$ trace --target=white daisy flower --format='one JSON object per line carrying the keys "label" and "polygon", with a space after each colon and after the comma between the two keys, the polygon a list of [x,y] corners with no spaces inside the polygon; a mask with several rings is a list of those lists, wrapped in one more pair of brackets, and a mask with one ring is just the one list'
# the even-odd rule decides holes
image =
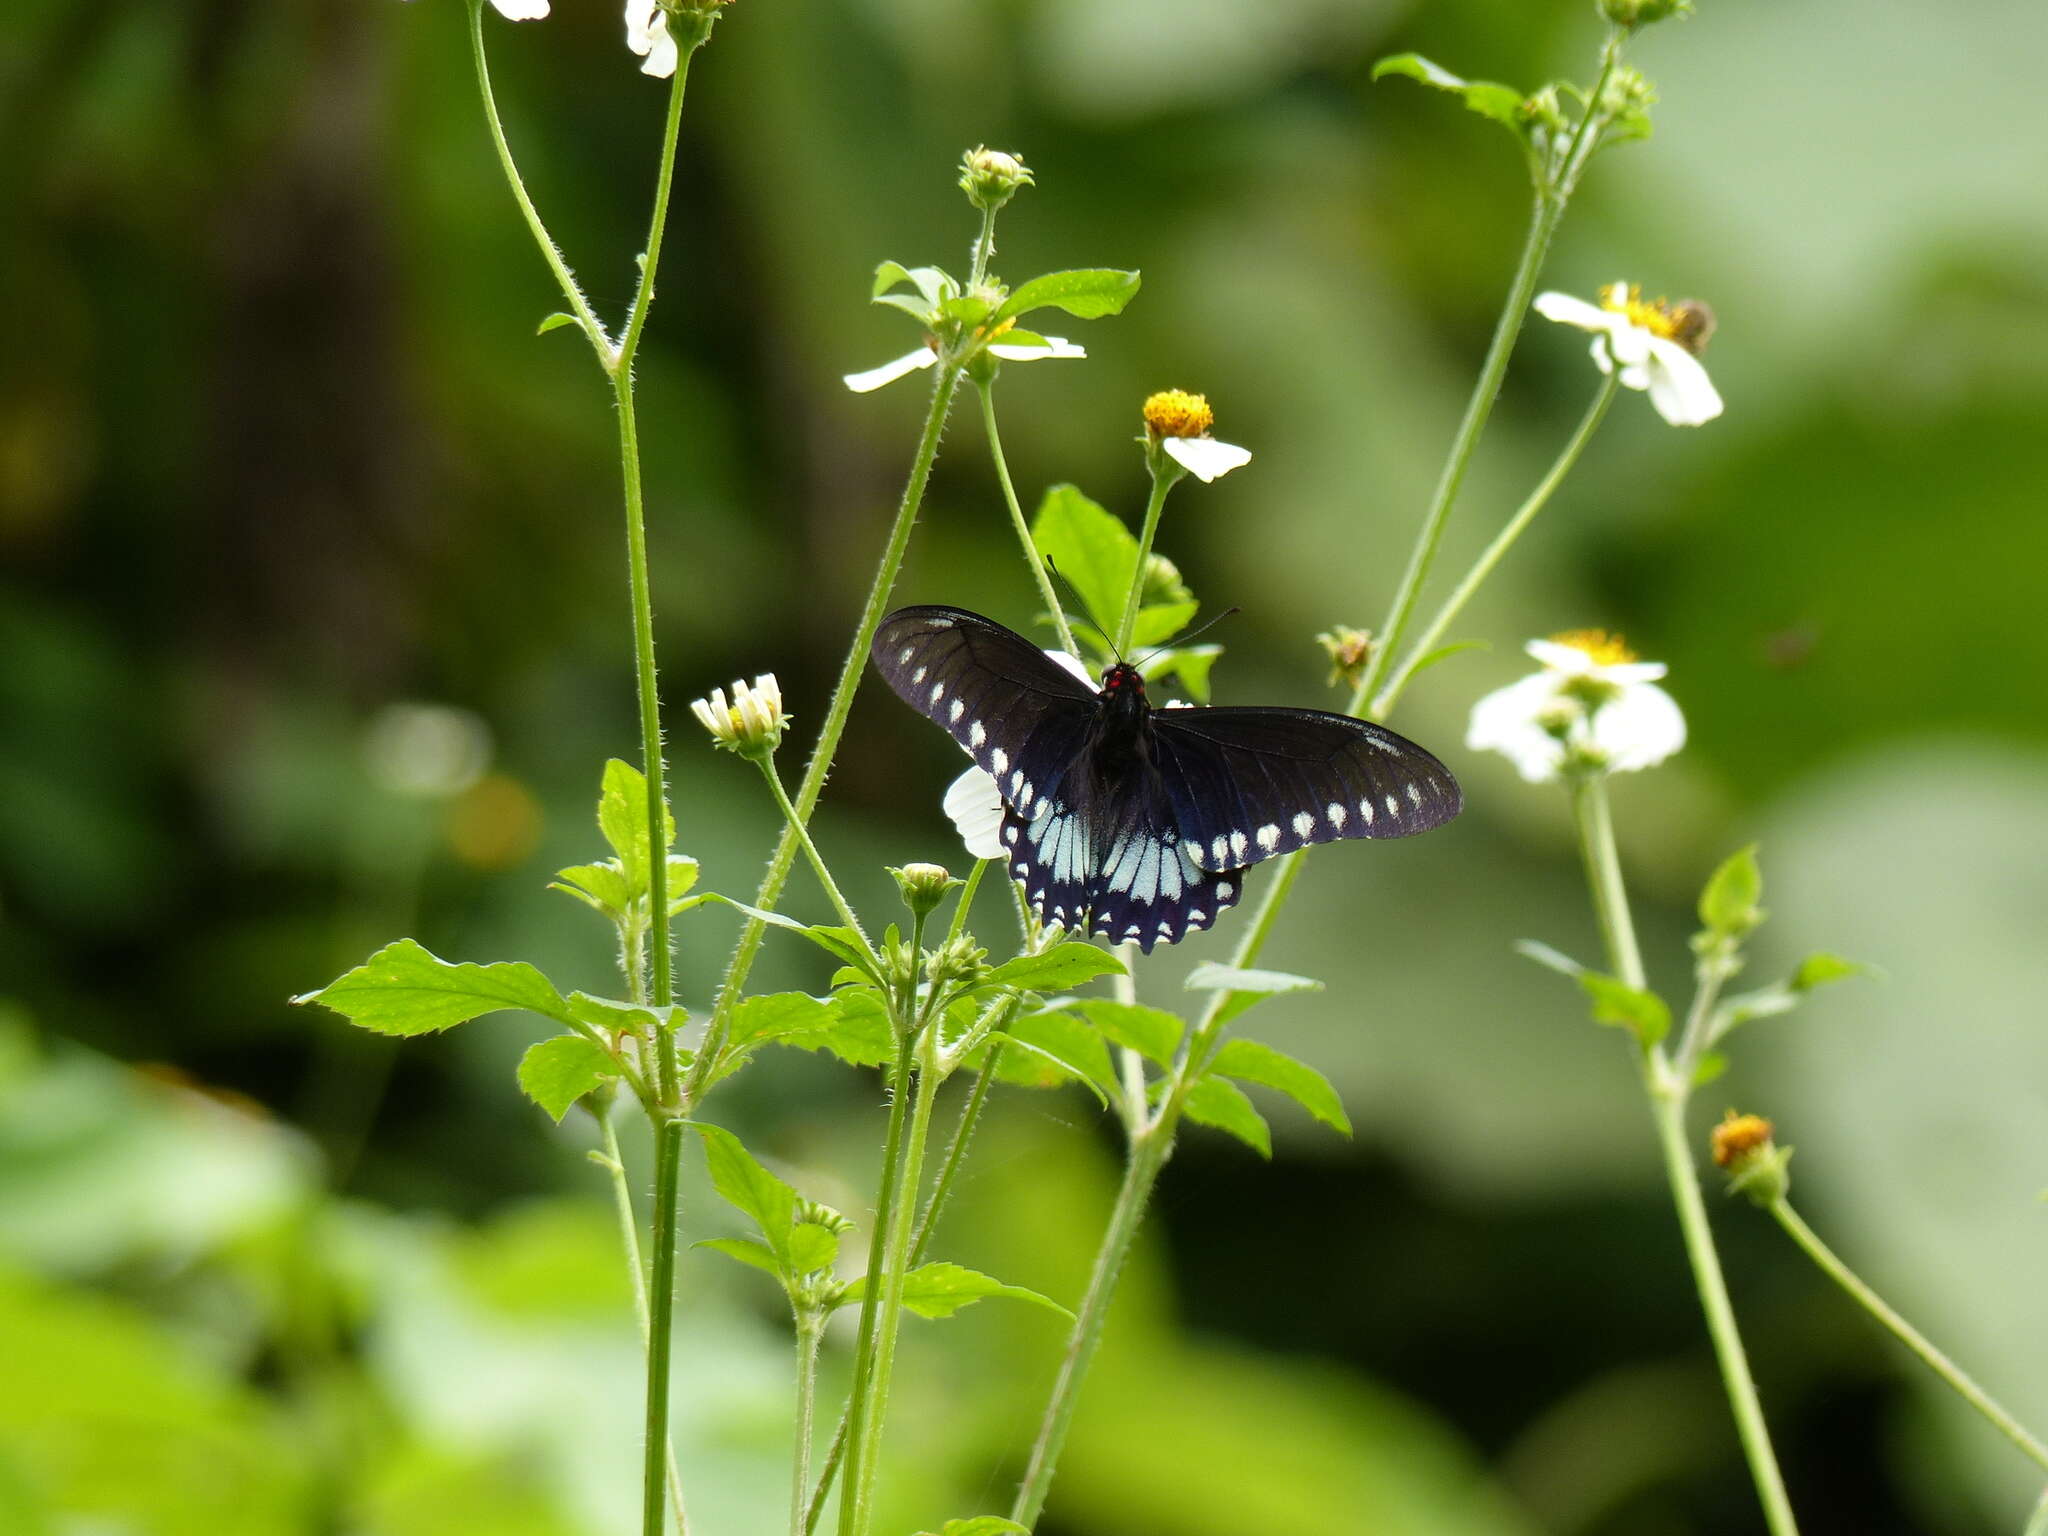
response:
{"label": "white daisy flower", "polygon": [[1655,682],[1666,674],[1665,664],[1639,662],[1619,638],[1597,631],[1579,631],[1528,642],[1525,648],[1545,669],[1485,696],[1474,705],[1465,742],[1470,749],[1499,751],[1530,782],[1552,782],[1566,773],[1639,771],[1662,761],[1684,746],[1687,728],[1676,702]]}
{"label": "white daisy flower", "polygon": [[[658,78],[672,78],[678,63],[678,47],[669,30],[669,17],[657,0],[625,0],[624,17],[629,50],[643,58],[641,73]],[[538,3],[545,7],[546,0],[492,0],[496,4],[515,3]]]}
{"label": "white daisy flower", "polygon": [[1597,305],[1555,291],[1538,295],[1533,307],[1546,318],[1595,333],[1591,355],[1604,373],[1619,363],[1621,384],[1648,393],[1654,406],[1670,425],[1700,425],[1722,414],[1723,402],[1698,358],[1715,325],[1711,311],[1704,303],[1689,300],[1677,304],[1642,300],[1638,286],[1617,283],[1601,288]]}
{"label": "white daisy flower", "polygon": [[1208,436],[1215,416],[1204,396],[1179,390],[1167,390],[1148,397],[1142,410],[1148,439],[1183,468],[1207,483],[1250,461],[1250,450]]}
{"label": "white daisy flower", "polygon": [[[937,352],[927,343],[918,348],[873,369],[843,376],[846,388],[857,393],[870,392],[911,373],[931,366],[937,362]],[[1006,361],[1029,361],[1052,358],[1063,359],[1081,359],[1087,356],[1084,348],[1062,337],[1045,336],[1042,344],[991,343],[984,349],[991,355]]]}
{"label": "white daisy flower", "polygon": [[689,707],[719,745],[749,757],[764,757],[775,750],[790,718],[785,713],[777,679],[772,673],[757,676],[751,686],[738,679],[733,684],[733,701],[728,705],[724,689],[714,689],[707,698],[696,699]]}

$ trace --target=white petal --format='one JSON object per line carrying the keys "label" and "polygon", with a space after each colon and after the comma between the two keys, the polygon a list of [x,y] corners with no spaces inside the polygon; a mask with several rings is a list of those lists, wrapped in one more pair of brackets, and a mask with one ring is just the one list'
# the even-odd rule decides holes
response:
{"label": "white petal", "polygon": [[1700,361],[1678,343],[1661,338],[1651,339],[1647,382],[1652,404],[1669,424],[1682,426],[1699,425],[1722,414],[1723,403]]}
{"label": "white petal", "polygon": [[1496,751],[1507,757],[1526,781],[1543,782],[1555,779],[1563,762],[1563,746],[1537,722],[1558,700],[1556,681],[1549,673],[1537,673],[1486,695],[1473,706],[1465,744],[1471,749]]}
{"label": "white petal", "polygon": [[915,350],[880,366],[863,372],[845,375],[843,380],[846,387],[853,392],[870,392],[920,369],[932,366],[937,360],[936,353],[928,346],[921,346]]}
{"label": "white petal", "polygon": [[1646,328],[1629,323],[1623,316],[1610,315],[1614,323],[1608,328],[1608,342],[1612,349],[1614,357],[1624,368],[1623,382],[1628,383],[1628,370],[1641,365],[1648,359],[1653,343],[1658,339]]}
{"label": "white petal", "polygon": [[[1603,374],[1611,372],[1614,368],[1607,338],[1603,335],[1594,337],[1590,349],[1591,355],[1597,366]],[[1630,370],[1624,368],[1622,377],[1624,384],[1628,382]],[[1642,388],[1641,383],[1629,387]]]}
{"label": "white petal", "polygon": [[953,781],[943,796],[943,808],[954,823],[969,853],[977,859],[1000,859],[1005,856],[1000,834],[1003,817],[1003,807],[994,778],[976,766],[968,770]]}
{"label": "white petal", "polygon": [[1650,386],[1650,372],[1647,364],[1640,363],[1625,367],[1621,370],[1620,381],[1624,387],[1637,391],[1646,391]]}
{"label": "white petal", "polygon": [[986,348],[989,353],[1001,359],[1016,361],[1035,360],[1051,358],[1080,359],[1086,357],[1085,348],[1062,337],[1046,336],[1043,345],[994,344]]}
{"label": "white petal", "polygon": [[1591,673],[1596,669],[1593,659],[1577,647],[1546,639],[1535,639],[1525,643],[1525,652],[1553,671],[1575,676]]}
{"label": "white petal", "polygon": [[1250,461],[1252,455],[1248,449],[1206,437],[1167,437],[1161,444],[1166,454],[1203,481],[1210,482]]}
{"label": "white petal", "polygon": [[1611,313],[1596,305],[1560,292],[1550,291],[1538,295],[1533,304],[1536,311],[1547,319],[1589,331],[1605,331],[1614,317]]}
{"label": "white petal", "polygon": [[1098,687],[1098,679],[1091,673],[1086,664],[1072,654],[1063,650],[1046,649],[1044,653],[1046,657],[1092,688]]}
{"label": "white petal", "polygon": [[1632,662],[1608,664],[1594,669],[1604,681],[1624,686],[1654,681],[1665,676],[1668,671],[1668,665],[1660,662]]}
{"label": "white petal", "polygon": [[491,0],[492,6],[505,18],[512,21],[545,19],[550,13],[549,0]]}
{"label": "white petal", "polygon": [[668,29],[668,16],[654,0],[626,0],[624,15],[629,50],[645,58],[640,70],[643,74],[665,78],[673,75],[678,61],[677,47]]}
{"label": "white petal", "polygon": [[1592,740],[1606,755],[1612,771],[1635,771],[1657,764],[1684,747],[1686,728],[1682,712],[1669,694],[1652,683],[1639,683],[1627,688],[1595,712],[1592,721]]}

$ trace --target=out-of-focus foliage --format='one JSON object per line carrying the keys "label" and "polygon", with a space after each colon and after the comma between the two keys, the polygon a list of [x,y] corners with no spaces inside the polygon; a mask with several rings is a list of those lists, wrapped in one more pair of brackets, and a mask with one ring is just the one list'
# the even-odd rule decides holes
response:
{"label": "out-of-focus foliage", "polygon": [[[573,333],[532,334],[556,304],[483,140],[456,0],[20,1],[0,15],[0,905],[0,1530],[580,1536],[628,1525],[638,1460],[638,1345],[586,1115],[555,1129],[513,1081],[543,1022],[511,1013],[417,1042],[368,1038],[285,1003],[403,931],[454,961],[525,955],[563,988],[615,995],[612,933],[544,887],[591,858],[590,786],[634,741],[610,410]],[[1274,1164],[1197,1130],[1172,1166],[1052,1503],[1058,1532],[1740,1532],[1755,1526],[1621,1042],[1509,948],[1520,936],[1591,952],[1561,800],[1455,748],[1470,701],[1514,673],[1525,636],[1599,623],[1669,664],[1692,744],[1615,795],[1656,986],[1677,996],[1700,882],[1728,850],[1761,835],[1772,909],[1757,976],[1823,947],[1883,968],[1750,1036],[1717,1094],[1770,1113],[1799,1150],[1800,1203],[1837,1246],[2036,1424],[2045,1176],[2036,945],[2048,464],[2048,228],[2036,6],[1714,0],[1635,50],[1660,92],[1655,135],[1596,162],[1548,270],[1569,291],[1620,278],[1715,305],[1722,421],[1679,433],[1624,396],[1566,490],[1454,636],[1491,642],[1425,673],[1396,722],[1453,761],[1472,809],[1437,837],[1318,856],[1268,960],[1330,984],[1264,1004],[1261,1034],[1333,1079],[1358,1133],[1348,1145],[1271,1098]],[[1137,403],[1165,385],[1204,390],[1253,464],[1172,504],[1159,541],[1214,610],[1235,603],[1214,699],[1329,702],[1316,630],[1378,622],[1492,320],[1524,214],[1520,158],[1492,124],[1369,65],[1412,50],[1479,80],[1585,75],[1598,22],[1583,4],[743,2],[694,70],[675,220],[641,370],[660,651],[671,701],[773,667],[803,733],[817,722],[911,444],[916,390],[849,397],[837,377],[902,349],[902,319],[865,301],[879,259],[959,265],[972,229],[951,169],[969,143],[1018,149],[1039,177],[1005,215],[998,271],[1142,268],[1143,293],[1088,336],[1090,361],[1003,373],[1006,446],[1026,504],[1069,482],[1129,522],[1143,505]],[[1955,1536],[2019,1526],[2009,1453],[1939,1414],[1908,1365],[1743,1207],[1715,1213],[1798,1503],[1822,1530]],[[608,313],[630,293],[662,96],[622,50],[613,8],[562,5],[546,24],[489,26],[502,103],[537,197]],[[902,1531],[1004,1502],[1061,1342],[1052,1314],[995,1304],[913,1329],[888,1493]],[[755,1275],[696,1253],[684,1259],[678,1446],[704,1532],[766,1529],[781,1501],[792,1351]],[[948,1256],[1071,1305],[1098,1222],[1110,1139],[1085,1095],[1004,1091],[964,1184]],[[863,696],[819,826],[858,903],[894,902],[884,864],[958,857],[936,801],[958,755],[880,693]],[[808,1053],[775,1051],[722,1090],[715,1110],[809,1195],[864,1213],[878,1119],[873,1081]],[[902,593],[1029,624],[1038,607],[967,419],[950,433]],[[1549,460],[1594,387],[1580,340],[1541,326],[1526,336],[1446,550],[1472,551]],[[749,889],[773,815],[748,773],[677,728],[674,805],[707,889]],[[680,924],[683,1000],[700,1006],[735,920],[710,906]],[[1228,954],[1229,926],[1148,969],[1147,1000],[1178,1004],[1182,971]],[[773,945],[758,981],[822,992],[823,961]],[[736,1235],[700,1196],[688,1237]]]}

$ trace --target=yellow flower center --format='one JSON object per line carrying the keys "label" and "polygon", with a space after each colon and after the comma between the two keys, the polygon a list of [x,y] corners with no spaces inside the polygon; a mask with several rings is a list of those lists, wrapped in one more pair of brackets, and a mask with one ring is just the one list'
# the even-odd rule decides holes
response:
{"label": "yellow flower center", "polygon": [[1599,291],[1600,307],[1610,312],[1622,315],[1631,323],[1658,337],[1674,341],[1696,356],[1702,351],[1715,326],[1713,311],[1703,302],[1691,299],[1674,303],[1662,297],[1652,300],[1642,299],[1640,285],[1609,284]]}
{"label": "yellow flower center", "polygon": [[1589,629],[1563,632],[1550,637],[1553,643],[1569,647],[1583,653],[1599,666],[1620,665],[1635,662],[1638,658],[1619,635],[1611,635],[1604,630]]}
{"label": "yellow flower center", "polygon": [[1214,414],[1204,396],[1179,390],[1168,390],[1153,394],[1143,404],[1143,417],[1149,431],[1156,437],[1198,438],[1207,433],[1213,425]]}
{"label": "yellow flower center", "polygon": [[1711,1142],[1714,1160],[1717,1166],[1726,1169],[1771,1141],[1774,1127],[1770,1121],[1754,1114],[1739,1114],[1731,1108],[1722,1122],[1713,1128]]}

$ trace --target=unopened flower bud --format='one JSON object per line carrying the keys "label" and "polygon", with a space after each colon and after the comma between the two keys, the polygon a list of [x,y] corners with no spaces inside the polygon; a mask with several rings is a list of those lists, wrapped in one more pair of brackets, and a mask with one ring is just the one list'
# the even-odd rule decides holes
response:
{"label": "unopened flower bud", "polygon": [[1370,631],[1343,625],[1337,625],[1315,637],[1331,661],[1330,685],[1334,686],[1341,681],[1356,688],[1371,658],[1374,642]]}
{"label": "unopened flower bud", "polygon": [[1793,1148],[1775,1145],[1772,1122],[1753,1114],[1741,1114],[1730,1108],[1711,1134],[1713,1160],[1728,1176],[1728,1193],[1741,1193],[1765,1208],[1784,1199],[1789,1191],[1789,1161]]}
{"label": "unopened flower bud", "polygon": [[903,898],[915,916],[922,918],[934,910],[953,886],[959,883],[944,867],[930,863],[913,863],[900,868],[891,869]]}
{"label": "unopened flower bud", "polygon": [[1034,184],[1034,176],[1018,156],[979,146],[964,154],[959,184],[974,207],[986,211],[1001,209],[1019,188]]}
{"label": "unopened flower bud", "polygon": [[794,1211],[795,1221],[800,1224],[807,1223],[818,1225],[837,1235],[843,1235],[854,1228],[856,1224],[835,1209],[818,1202],[799,1197]]}
{"label": "unopened flower bud", "polygon": [[925,975],[935,988],[958,982],[972,983],[988,971],[986,950],[974,942],[971,935],[962,934],[951,938],[926,956]]}
{"label": "unopened flower bud", "polygon": [[1691,15],[1694,8],[1692,0],[1600,0],[1600,11],[1605,18],[1616,25],[1633,29],[1675,16],[1680,17]]}
{"label": "unopened flower bud", "polygon": [[789,719],[783,710],[779,684],[772,673],[757,676],[751,687],[743,681],[734,681],[732,702],[728,705],[724,689],[714,689],[709,697],[692,701],[690,708],[696,717],[713,736],[718,745],[750,758],[761,759],[773,754]]}

